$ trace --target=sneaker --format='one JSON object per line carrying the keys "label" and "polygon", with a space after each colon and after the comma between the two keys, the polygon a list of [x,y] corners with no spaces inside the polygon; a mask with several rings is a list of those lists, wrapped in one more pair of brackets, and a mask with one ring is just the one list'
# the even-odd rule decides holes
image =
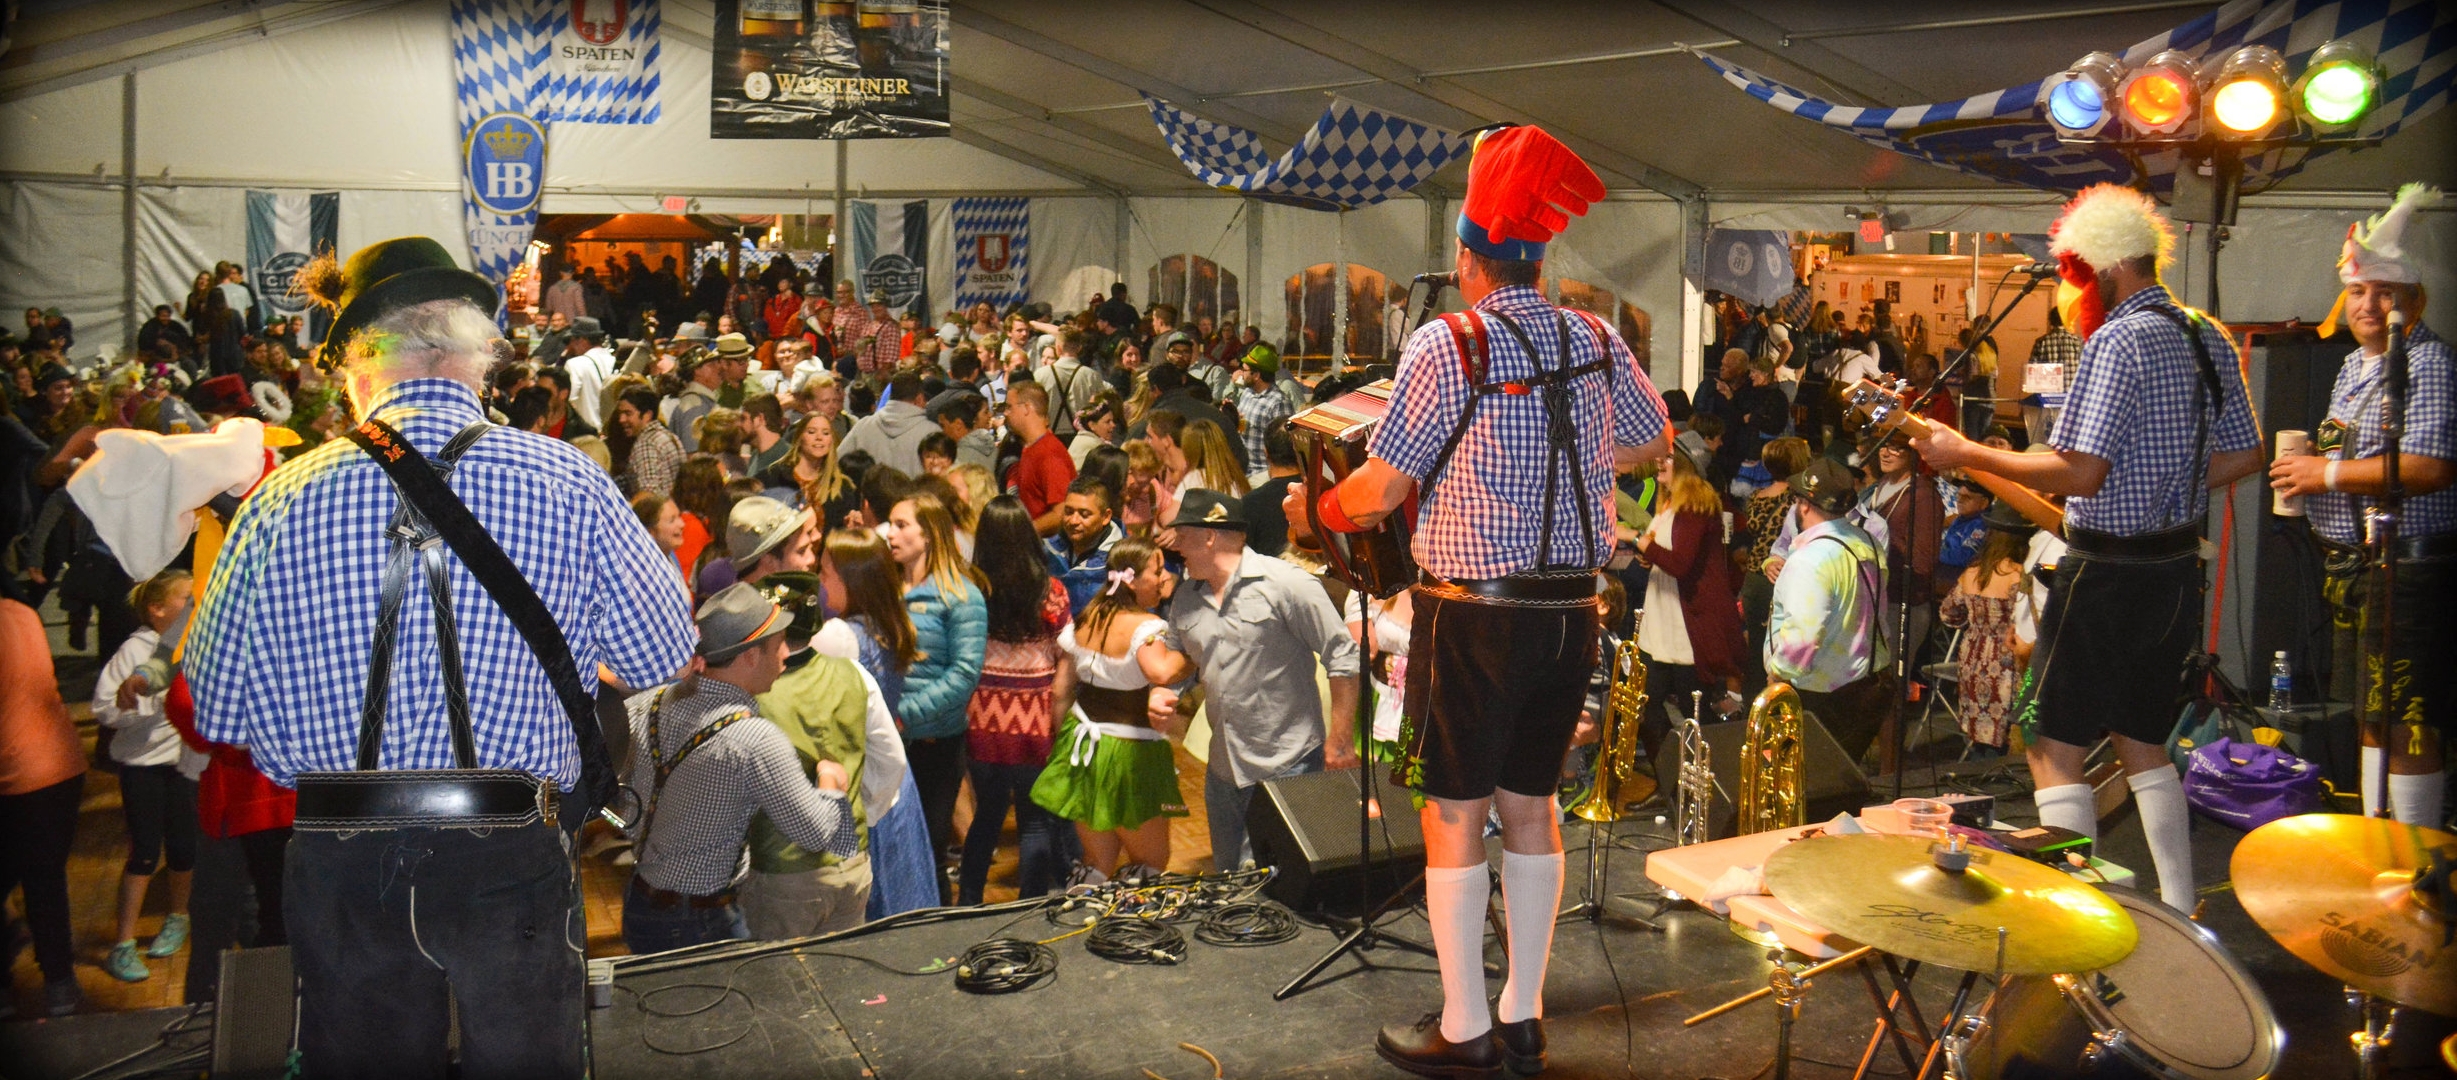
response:
{"label": "sneaker", "polygon": [[189,916],[183,913],[175,913],[167,916],[159,932],[145,951],[147,956],[155,958],[166,958],[175,955],[185,943],[189,934]]}
{"label": "sneaker", "polygon": [[73,976],[47,982],[45,986],[46,1008],[49,1016],[56,1018],[64,1017],[74,1014],[85,1000],[81,988]]}
{"label": "sneaker", "polygon": [[1080,890],[1085,890],[1105,884],[1109,881],[1109,877],[1088,864],[1080,861],[1073,864],[1066,882],[1066,892],[1073,893]]}
{"label": "sneaker", "polygon": [[104,966],[104,970],[113,977],[126,982],[144,981],[150,977],[150,970],[141,956],[134,940],[128,939],[120,942],[113,947]]}
{"label": "sneaker", "polygon": [[1131,862],[1120,866],[1112,877],[1115,881],[1131,884],[1139,884],[1147,880],[1154,879],[1160,876],[1160,872],[1146,864]]}

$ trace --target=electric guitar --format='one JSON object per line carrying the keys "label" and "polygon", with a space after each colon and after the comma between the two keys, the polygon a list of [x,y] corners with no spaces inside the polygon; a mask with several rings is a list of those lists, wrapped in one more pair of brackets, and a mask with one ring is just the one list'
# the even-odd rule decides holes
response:
{"label": "electric guitar", "polygon": [[[1899,432],[1909,437],[1926,437],[1936,426],[1931,420],[1910,411],[1901,393],[1864,378],[1842,391],[1842,399],[1847,418],[1864,433],[1886,435]],[[2041,493],[1993,473],[1965,467],[1964,473],[2039,527],[2057,535],[2062,535],[2063,511]]]}

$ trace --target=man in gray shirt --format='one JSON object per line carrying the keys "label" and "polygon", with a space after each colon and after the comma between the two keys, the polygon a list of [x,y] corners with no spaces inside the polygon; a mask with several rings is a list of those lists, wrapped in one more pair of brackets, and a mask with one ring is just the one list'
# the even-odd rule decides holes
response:
{"label": "man in gray shirt", "polygon": [[[1185,579],[1165,612],[1179,649],[1198,664],[1213,736],[1205,785],[1208,823],[1216,868],[1234,870],[1252,857],[1245,830],[1246,810],[1257,785],[1266,780],[1358,764],[1354,718],[1358,695],[1359,650],[1320,583],[1304,570],[1245,547],[1247,524],[1240,501],[1213,490],[1189,491],[1172,523],[1174,547],[1185,559]],[[1330,705],[1326,716],[1313,678],[1317,656],[1329,675]],[[1154,691],[1153,711],[1174,707],[1176,696],[1165,690]]]}

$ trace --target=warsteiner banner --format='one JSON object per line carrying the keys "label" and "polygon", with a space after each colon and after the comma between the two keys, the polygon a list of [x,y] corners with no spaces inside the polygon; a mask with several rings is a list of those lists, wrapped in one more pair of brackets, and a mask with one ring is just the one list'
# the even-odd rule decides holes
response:
{"label": "warsteiner banner", "polygon": [[711,136],[720,139],[940,138],[949,134],[948,8],[945,0],[855,3],[848,0],[713,0]]}

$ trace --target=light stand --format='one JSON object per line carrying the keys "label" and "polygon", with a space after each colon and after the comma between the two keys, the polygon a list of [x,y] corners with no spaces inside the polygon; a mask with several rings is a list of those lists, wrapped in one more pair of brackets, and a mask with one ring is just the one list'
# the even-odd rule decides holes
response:
{"label": "light stand", "polygon": [[[1907,581],[1895,611],[1897,654],[1894,661],[1898,684],[1888,703],[1888,725],[1892,731],[1890,751],[1893,767],[1892,797],[1903,798],[1907,733],[1904,728],[1904,711],[1911,684],[1912,660],[1920,644],[1907,641],[1913,582]],[[1935,394],[1966,367],[1977,347],[2032,293],[2053,275],[2032,272],[2019,291],[1972,334],[1970,346],[1957,351],[1928,388],[1903,408],[1907,414],[1918,415]],[[1922,524],[1915,488],[1905,492],[1911,499],[1911,536],[1918,537],[1922,528],[1941,530],[1942,522]],[[1925,483],[1915,468],[1909,483]],[[2000,290],[2006,279],[2000,277]]]}
{"label": "light stand", "polygon": [[[2372,677],[2385,681],[2392,674],[2398,541],[2398,532],[2404,495],[2400,467],[2406,413],[2409,366],[2405,314],[2393,307],[2388,316],[2388,337],[2382,360],[2385,380],[2383,431],[2384,491],[2367,515],[2369,555],[2376,560],[2378,594],[2375,600],[2381,624],[2375,651],[2364,657],[2364,671],[2379,673]],[[2366,708],[2362,730],[2378,736],[2382,744],[2376,767],[2364,779],[2379,796],[2373,815],[2384,819],[2394,816],[2388,792],[2391,731],[2396,707],[2376,687],[2363,692]]]}

